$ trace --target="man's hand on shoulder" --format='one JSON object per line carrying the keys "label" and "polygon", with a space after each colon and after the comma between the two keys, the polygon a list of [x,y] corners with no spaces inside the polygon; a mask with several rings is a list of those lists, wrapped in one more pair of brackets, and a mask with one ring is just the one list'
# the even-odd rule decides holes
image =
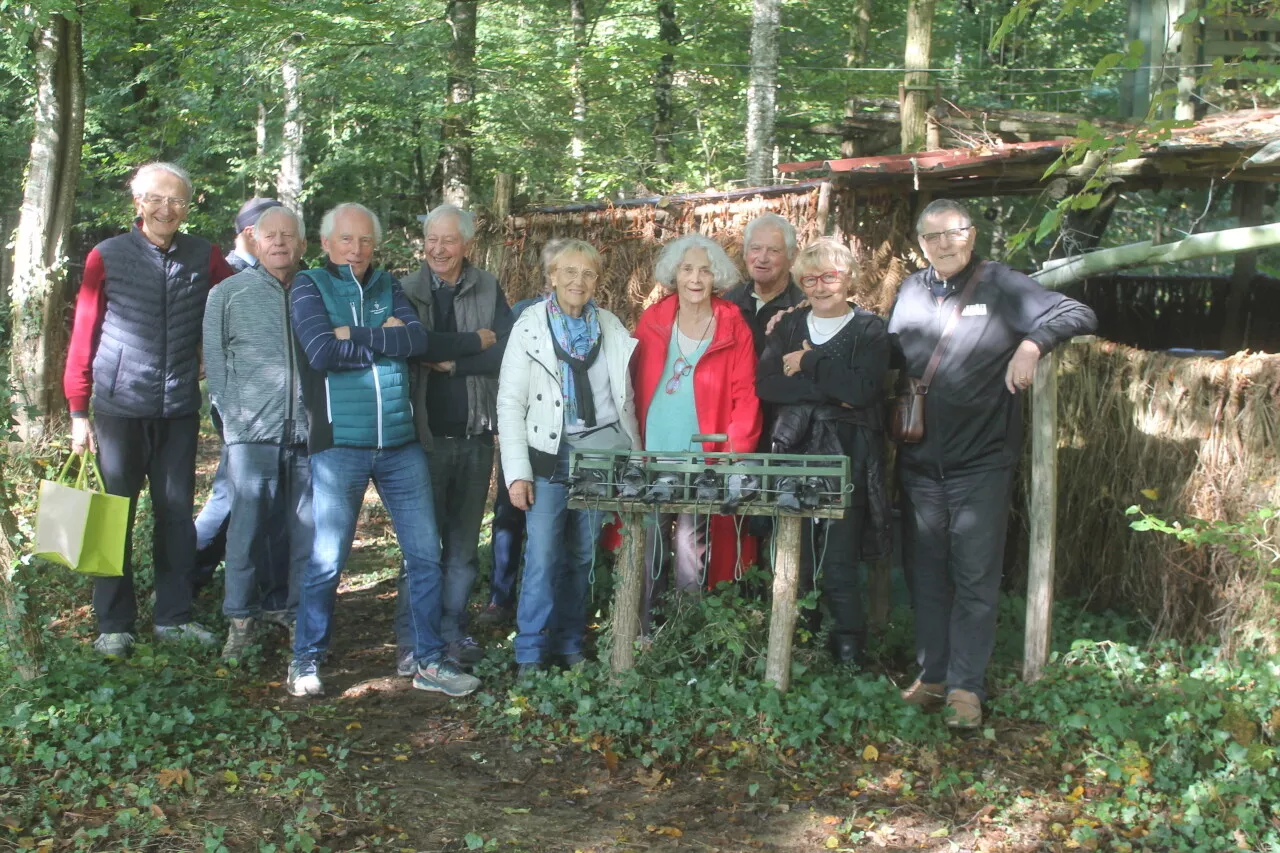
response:
{"label": "man's hand on shoulder", "polygon": [[766,326],[765,332],[766,336],[772,334],[777,325],[783,317],[799,309],[808,307],[809,303],[806,298],[795,305],[777,313],[772,316]]}

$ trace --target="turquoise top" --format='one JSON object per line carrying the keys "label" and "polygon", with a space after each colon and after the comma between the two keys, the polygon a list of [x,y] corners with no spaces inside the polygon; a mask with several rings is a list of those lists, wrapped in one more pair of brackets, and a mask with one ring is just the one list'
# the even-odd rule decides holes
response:
{"label": "turquoise top", "polygon": [[[661,380],[647,411],[645,433],[645,451],[671,451],[688,452],[692,446],[696,450],[700,445],[691,445],[690,439],[692,435],[700,433],[694,394],[694,378],[693,371],[682,377],[673,393],[668,394],[667,389],[680,353],[677,343],[678,327],[673,327]],[[687,353],[687,359],[695,366],[709,345],[710,340],[704,340],[691,352]]]}

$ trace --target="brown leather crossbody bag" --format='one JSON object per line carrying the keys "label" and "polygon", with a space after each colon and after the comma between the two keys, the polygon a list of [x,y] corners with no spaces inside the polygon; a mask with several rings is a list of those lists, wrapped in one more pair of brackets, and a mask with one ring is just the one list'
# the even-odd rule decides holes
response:
{"label": "brown leather crossbody bag", "polygon": [[920,443],[925,437],[925,405],[929,388],[961,315],[972,296],[985,270],[987,262],[982,260],[967,281],[959,299],[954,306],[922,377],[901,376],[898,382],[895,397],[891,404],[889,430],[891,439],[904,443]]}

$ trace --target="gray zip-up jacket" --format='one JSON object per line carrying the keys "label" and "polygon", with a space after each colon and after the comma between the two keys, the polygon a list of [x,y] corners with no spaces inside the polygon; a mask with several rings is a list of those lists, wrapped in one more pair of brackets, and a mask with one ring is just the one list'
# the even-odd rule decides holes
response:
{"label": "gray zip-up jacket", "polygon": [[307,444],[308,420],[303,404],[298,358],[290,322],[289,293],[276,278],[259,266],[243,270],[220,283],[210,292],[203,323],[206,375],[211,399],[222,417],[226,444],[248,443]]}

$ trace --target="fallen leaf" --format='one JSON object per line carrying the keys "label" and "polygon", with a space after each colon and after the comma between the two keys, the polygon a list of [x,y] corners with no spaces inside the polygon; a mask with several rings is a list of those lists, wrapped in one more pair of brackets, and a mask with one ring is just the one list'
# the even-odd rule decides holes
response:
{"label": "fallen leaf", "polygon": [[603,754],[607,769],[611,774],[617,771],[619,760],[619,756],[611,750],[605,750]]}
{"label": "fallen leaf", "polygon": [[400,762],[408,761],[408,756],[404,755],[397,755],[393,757],[395,761],[402,761]]}
{"label": "fallen leaf", "polygon": [[362,725],[358,722],[352,722],[346,725],[345,729],[349,731],[362,729]]}
{"label": "fallen leaf", "polygon": [[868,744],[864,749],[862,754],[863,760],[873,762],[878,760],[880,754],[876,746]]}
{"label": "fallen leaf", "polygon": [[1069,802],[1077,802],[1084,795],[1084,789],[1082,786],[1078,786],[1064,797]]}
{"label": "fallen leaf", "polygon": [[522,814],[530,814],[530,808],[521,808],[503,807],[502,812],[507,815]]}
{"label": "fallen leaf", "polygon": [[833,815],[827,815],[822,818],[822,823],[829,826],[838,824],[842,821],[840,817]]}
{"label": "fallen leaf", "polygon": [[570,790],[570,795],[575,796],[584,796],[589,794],[589,790],[585,787],[574,788],[571,792]]}
{"label": "fallen leaf", "polygon": [[680,829],[670,826],[658,826],[651,824],[646,827],[647,831],[654,834],[678,838],[682,837],[683,833]]}
{"label": "fallen leaf", "polygon": [[828,849],[833,850],[839,848],[840,842],[839,837],[835,835],[830,835],[825,839],[824,846]]}
{"label": "fallen leaf", "polygon": [[1153,501],[1159,499],[1159,490],[1155,488],[1151,488],[1147,489],[1142,489],[1141,494],[1148,499]]}
{"label": "fallen leaf", "polygon": [[239,775],[229,769],[224,771],[223,778],[226,782],[232,785],[235,785],[239,783]]}
{"label": "fallen leaf", "polygon": [[165,788],[173,786],[186,786],[191,779],[191,773],[185,768],[164,768],[157,772],[156,777],[158,782],[161,787]]}
{"label": "fallen leaf", "polygon": [[638,782],[645,787],[651,789],[655,788],[661,783],[663,776],[663,772],[659,769],[655,768],[650,771],[638,770],[635,777]]}
{"label": "fallen leaf", "polygon": [[930,833],[929,838],[943,838],[949,836],[949,829],[946,827],[940,827],[940,828]]}

